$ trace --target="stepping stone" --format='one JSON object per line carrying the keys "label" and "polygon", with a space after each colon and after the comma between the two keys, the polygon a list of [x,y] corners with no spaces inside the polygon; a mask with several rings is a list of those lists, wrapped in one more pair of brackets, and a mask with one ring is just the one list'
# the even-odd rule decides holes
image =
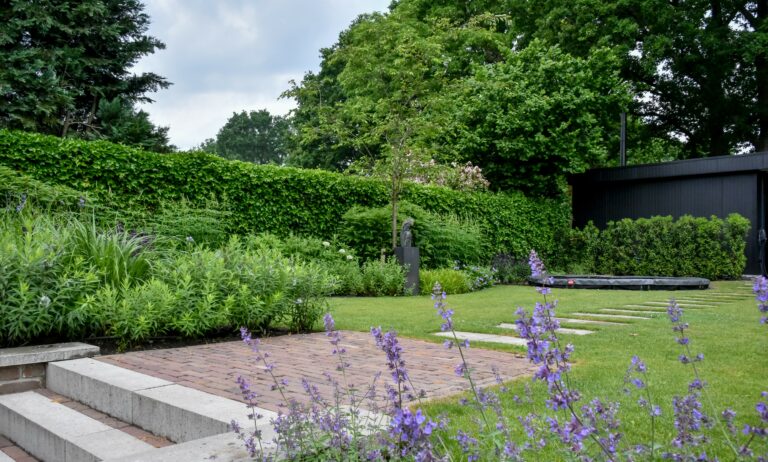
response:
{"label": "stepping stone", "polygon": [[618,309],[605,308],[598,311],[613,312],[630,314],[634,314],[657,315],[662,314],[662,312],[656,311],[642,310],[638,310]]}
{"label": "stepping stone", "polygon": [[561,323],[572,324],[578,324],[601,325],[607,325],[622,326],[627,324],[607,321],[603,321],[584,319],[560,318],[558,316],[557,320]]}
{"label": "stepping stone", "polygon": [[624,315],[613,315],[597,313],[585,313],[577,312],[575,313],[571,313],[569,314],[580,316],[599,317],[603,318],[616,319],[641,320],[648,320],[653,318],[636,316]]}
{"label": "stepping stone", "polygon": [[[717,306],[715,305],[699,304],[683,303],[677,302],[678,306],[682,307],[701,308],[714,308]],[[645,302],[645,304],[650,305],[658,305],[667,306],[670,304],[667,302],[654,302],[650,301],[652,302]]]}
{"label": "stepping stone", "polygon": [[625,305],[621,308],[640,308],[645,310],[654,311],[661,313],[666,312],[666,308],[661,307],[657,306],[639,305],[635,305],[629,304],[631,305]]}
{"label": "stepping stone", "polygon": [[[466,340],[482,342],[497,343],[521,346],[527,346],[527,341],[521,338],[508,336],[489,334],[455,331],[456,337],[460,340]],[[449,332],[439,332],[439,333],[432,334],[437,336],[453,338],[453,333]]]}
{"label": "stepping stone", "polygon": [[719,299],[705,298],[688,297],[684,298],[675,299],[679,302],[698,303],[703,303],[722,304],[726,302],[726,301]]}
{"label": "stepping stone", "polygon": [[[556,329],[556,333],[570,334],[575,335],[587,335],[595,333],[595,331],[581,329],[563,328]],[[508,323],[502,323],[497,326],[499,328],[517,330],[517,325]]]}

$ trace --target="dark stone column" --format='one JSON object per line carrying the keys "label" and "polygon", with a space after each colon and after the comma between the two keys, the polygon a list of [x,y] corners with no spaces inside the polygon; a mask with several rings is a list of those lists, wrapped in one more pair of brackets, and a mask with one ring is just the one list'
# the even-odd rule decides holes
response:
{"label": "dark stone column", "polygon": [[395,247],[395,255],[399,263],[407,267],[405,289],[413,295],[419,295],[419,260],[420,262],[419,249],[416,247]]}

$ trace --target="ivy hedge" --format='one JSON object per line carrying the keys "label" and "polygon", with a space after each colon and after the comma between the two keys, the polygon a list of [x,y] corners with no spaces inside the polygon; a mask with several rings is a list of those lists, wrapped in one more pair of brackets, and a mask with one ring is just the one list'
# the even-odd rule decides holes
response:
{"label": "ivy hedge", "polygon": [[[164,203],[185,199],[199,206],[215,203],[226,212],[228,231],[238,233],[270,232],[280,236],[291,234],[326,237],[337,235],[343,214],[353,207],[381,207],[388,203],[387,185],[383,181],[323,171],[254,164],[227,160],[200,152],[156,154],[102,141],[89,142],[15,131],[0,130],[0,163],[41,181],[85,191],[105,203],[126,209],[159,207]],[[570,221],[570,209],[567,203],[526,198],[523,194],[487,193],[464,193],[440,187],[407,184],[401,198],[430,212],[471,218],[480,226],[488,253],[505,253],[524,256],[534,247],[544,255],[551,255],[557,250],[556,237],[567,231]]]}

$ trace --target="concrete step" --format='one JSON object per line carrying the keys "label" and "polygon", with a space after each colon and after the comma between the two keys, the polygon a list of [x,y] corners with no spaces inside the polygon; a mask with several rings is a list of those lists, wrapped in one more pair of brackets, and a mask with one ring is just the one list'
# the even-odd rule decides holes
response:
{"label": "concrete step", "polygon": [[[193,389],[92,359],[87,358],[48,364],[47,373],[47,387],[55,392],[72,398],[107,414],[178,443],[187,442],[228,432],[232,419],[244,425],[248,422],[248,410],[243,403]],[[270,441],[274,435],[269,420],[278,416],[275,412],[260,408],[259,413],[264,416],[258,423],[266,441]]]}
{"label": "concrete step", "polygon": [[4,452],[0,451],[0,462],[15,462],[14,459],[13,459]]}
{"label": "concrete step", "polygon": [[[107,459],[103,462],[227,462],[253,461],[244,448],[242,441],[238,440],[233,432],[199,439],[138,454]],[[268,447],[264,449],[264,456],[269,456],[275,453],[273,447]]]}
{"label": "concrete step", "polygon": [[0,396],[0,433],[34,456],[45,462],[94,462],[109,458],[129,456],[156,450],[154,447],[123,432],[106,425],[35,392],[31,391]]}

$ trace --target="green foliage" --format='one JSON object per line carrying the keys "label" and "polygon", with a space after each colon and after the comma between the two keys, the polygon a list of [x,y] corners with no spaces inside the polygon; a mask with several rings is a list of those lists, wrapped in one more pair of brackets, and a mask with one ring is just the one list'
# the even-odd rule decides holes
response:
{"label": "green foliage", "polygon": [[[460,220],[454,217],[447,218],[427,212],[421,208],[412,204],[402,203],[398,215],[398,228],[407,217],[415,218],[411,229],[414,237],[414,245],[420,248],[421,265],[426,268],[433,268],[451,266],[457,261],[474,264],[484,260],[485,252],[481,232],[478,226],[466,220]],[[351,209],[344,215],[340,238],[358,250],[364,259],[375,259],[383,252],[389,255],[391,248],[386,235],[391,212],[391,207],[385,207],[370,209],[356,207]]]}
{"label": "green foliage", "polygon": [[[764,109],[768,96],[768,68],[766,64],[766,32],[764,26],[768,11],[763,1],[695,2],[675,4],[645,0],[613,1],[591,0],[557,0],[541,4],[515,0],[509,4],[522,47],[532,39],[542,39],[551,45],[558,45],[573,55],[587,57],[597,48],[610,47],[615,55],[621,59],[622,74],[636,88],[635,111],[643,119],[648,133],[673,142],[685,134],[680,157],[723,155],[751,148],[759,151],[768,148],[768,112]],[[645,139],[646,129],[637,134]]]}
{"label": "green foliage", "polygon": [[333,288],[333,277],[315,263],[298,261],[285,257],[277,250],[249,247],[235,237],[216,250],[190,244],[181,251],[167,250],[160,252],[148,250],[145,239],[117,231],[99,232],[94,223],[84,224],[72,218],[33,214],[25,209],[21,214],[12,209],[1,211],[0,230],[0,337],[3,346],[54,339],[82,339],[92,335],[114,335],[123,346],[144,341],[157,335],[176,335],[184,337],[201,337],[212,333],[232,331],[244,325],[254,331],[262,331],[281,323],[297,332],[312,329],[327,310],[325,298]]}
{"label": "green foliage", "polygon": [[[387,186],[380,181],[319,171],[233,162],[202,153],[154,154],[104,142],[86,142],[0,130],[0,163],[39,180],[87,191],[97,199],[123,209],[156,210],[165,203],[173,203],[185,198],[195,207],[204,208],[213,201],[228,214],[227,231],[243,234],[269,232],[279,235],[331,236],[338,233],[342,217],[352,206],[383,207],[388,199]],[[431,213],[470,219],[481,230],[484,256],[502,252],[524,257],[534,247],[545,257],[555,252],[555,236],[568,228],[570,210],[563,202],[529,199],[520,194],[467,193],[441,188],[405,183],[401,197]],[[379,249],[365,249],[355,246],[360,255],[379,255]],[[471,263],[476,251],[467,251],[466,262]]]}
{"label": "green foliage", "polygon": [[427,270],[420,270],[420,289],[421,293],[431,293],[436,282],[439,283],[443,289],[447,294],[458,294],[467,293],[472,290],[470,278],[465,272],[459,270],[447,269]]}
{"label": "green foliage", "polygon": [[[530,267],[526,259],[522,258],[517,258],[507,254],[496,254],[491,262],[491,266],[495,271],[495,276],[499,283],[506,284],[521,283],[526,282],[531,273]],[[569,233],[569,235],[576,235],[576,233]],[[575,261],[575,258],[568,261]]]}
{"label": "green foliage", "polygon": [[712,215],[710,219],[685,216],[675,220],[668,216],[634,220],[626,219],[610,223],[600,232],[591,224],[581,230],[573,230],[566,245],[570,250],[571,269],[580,272],[595,272],[603,274],[626,275],[695,276],[711,279],[735,279],[740,277],[746,264],[745,250],[746,236],[751,223],[737,214],[731,214],[724,220]]}
{"label": "green foliage", "polygon": [[219,131],[215,140],[205,141],[201,146],[201,150],[217,154],[224,158],[262,164],[273,163],[278,165],[283,164],[287,156],[290,129],[288,120],[284,117],[271,115],[266,109],[255,111],[234,113]]}
{"label": "green foliage", "polygon": [[176,150],[175,146],[171,145],[168,136],[169,127],[156,127],[149,119],[149,114],[143,110],[136,110],[131,104],[117,97],[111,100],[104,99],[100,100],[96,117],[100,124],[99,130],[86,132],[85,137],[89,139],[101,139],[147,150],[157,152],[170,152]]}
{"label": "green foliage", "polygon": [[0,5],[0,23],[4,24],[0,32],[0,127],[17,128],[65,136],[90,136],[102,128],[96,114],[100,100],[119,97],[130,104],[151,101],[145,94],[170,86],[166,79],[153,73],[135,74],[131,69],[142,57],[166,46],[157,39],[145,34],[149,26],[149,19],[140,0],[50,0],[43,3],[14,0]]}
{"label": "green foliage", "polygon": [[405,274],[405,270],[392,256],[384,261],[378,260],[374,260],[366,261],[362,267],[362,290],[360,295],[375,296],[392,296],[403,295],[404,291]]}
{"label": "green foliage", "polygon": [[84,199],[84,205],[89,206],[91,201],[86,198],[86,194],[64,186],[51,185],[37,180],[29,176],[21,174],[8,167],[0,165],[0,208],[15,208],[23,202],[22,194],[26,199],[25,206],[54,211],[72,211],[80,209],[80,199]]}
{"label": "green foliage", "polygon": [[544,42],[518,49],[516,33],[505,2],[429,4],[420,0],[406,0],[393,3],[389,14],[362,15],[340,37],[336,46],[321,51],[323,58],[319,74],[309,73],[285,93],[297,101],[294,119],[298,147],[295,162],[303,166],[338,169],[363,157],[386,158],[394,151],[424,153],[445,163],[471,161],[482,169],[494,190],[522,190],[535,194],[560,195],[564,190],[563,174],[603,164],[617,142],[615,126],[618,113],[631,102],[630,90],[619,77],[620,61],[605,50],[597,50],[585,57],[574,57]]}

